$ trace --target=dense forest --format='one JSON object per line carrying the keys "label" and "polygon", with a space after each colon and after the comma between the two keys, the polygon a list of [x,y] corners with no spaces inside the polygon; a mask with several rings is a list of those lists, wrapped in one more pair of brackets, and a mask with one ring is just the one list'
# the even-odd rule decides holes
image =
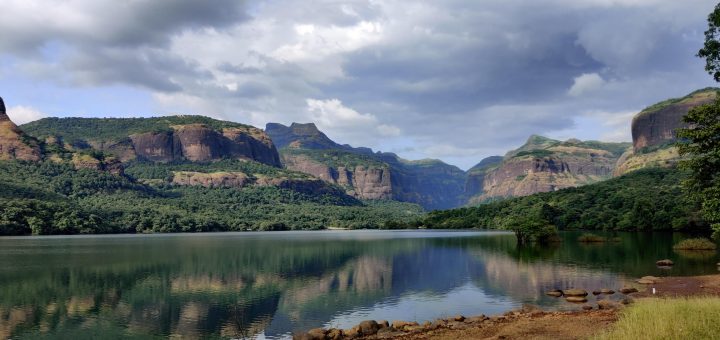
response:
{"label": "dense forest", "polygon": [[[146,179],[167,177],[170,170],[191,169],[198,165],[176,164],[150,166],[140,163],[128,166],[126,176],[119,176],[91,169],[75,169],[71,164],[48,161],[37,163],[14,161],[0,161],[0,226],[0,235],[105,233],[188,232],[217,231],[322,229],[330,227],[357,228],[385,228],[385,221],[415,219],[424,211],[417,205],[390,201],[362,202],[346,195],[313,194],[275,187],[217,188],[172,185],[165,181],[152,181]],[[256,167],[252,173],[267,171],[284,171],[250,162],[219,162],[213,166],[219,169]]]}
{"label": "dense forest", "polygon": [[591,185],[485,203],[479,206],[432,212],[414,222],[402,222],[390,223],[394,227],[420,227],[444,229],[483,228],[500,228],[514,230],[516,225],[525,225],[554,226],[561,230],[613,230],[630,231],[673,230],[700,231],[709,230],[709,226],[701,219],[699,205],[688,197],[683,190],[682,182],[689,174],[677,169],[650,168],[633,172],[624,176]]}

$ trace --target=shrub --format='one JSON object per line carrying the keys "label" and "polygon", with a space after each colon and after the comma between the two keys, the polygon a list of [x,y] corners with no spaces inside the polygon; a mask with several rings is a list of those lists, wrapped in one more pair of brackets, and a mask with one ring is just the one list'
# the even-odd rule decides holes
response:
{"label": "shrub", "polygon": [[609,241],[606,238],[592,233],[586,233],[582,235],[578,238],[579,243],[580,242],[587,243],[599,243]]}
{"label": "shrub", "polygon": [[674,246],[673,249],[680,250],[714,250],[718,247],[716,244],[708,239],[704,238],[694,238],[692,239],[688,239],[681,241]]}

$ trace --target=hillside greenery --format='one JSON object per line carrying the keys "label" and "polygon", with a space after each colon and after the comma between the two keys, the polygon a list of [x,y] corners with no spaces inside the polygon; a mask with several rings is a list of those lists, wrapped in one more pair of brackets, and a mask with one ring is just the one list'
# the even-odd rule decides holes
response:
{"label": "hillside greenery", "polygon": [[279,151],[283,154],[287,154],[295,156],[305,156],[312,160],[335,168],[340,167],[353,168],[357,166],[371,167],[380,168],[387,167],[387,165],[372,155],[368,155],[339,149],[310,149],[284,148]]}
{"label": "hillside greenery", "polygon": [[407,223],[395,222],[393,226],[421,227],[447,229],[482,228],[515,230],[523,226],[536,225],[541,229],[550,226],[563,230],[603,230],[646,231],[669,230],[706,231],[709,226],[700,218],[698,204],[684,193],[681,182],[689,176],[686,172],[675,169],[652,168],[636,171],[621,177],[585,186],[486,203],[478,206],[441,211],[435,211],[415,221]]}
{"label": "hillside greenery", "polygon": [[217,120],[209,117],[194,115],[183,115],[181,116],[174,116],[142,118],[45,118],[22,125],[21,129],[26,133],[41,140],[51,136],[62,137],[64,141],[72,144],[79,141],[121,141],[130,135],[138,133],[171,131],[173,125],[202,124],[214,129],[231,128],[248,128],[248,125],[233,122]]}
{"label": "hillside greenery", "polygon": [[[142,183],[132,176],[123,177],[88,169],[75,170],[70,164],[47,161],[38,163],[0,161],[0,235],[108,233],[201,232],[210,231],[275,230],[322,229],[330,227],[349,228],[386,228],[386,221],[414,219],[424,212],[418,205],[396,202],[362,202],[345,195],[315,195],[274,187],[251,187],[240,189],[175,186],[164,183],[150,185]],[[150,168],[137,164],[128,169],[131,174],[146,176]],[[190,165],[170,165],[157,171],[162,172],[174,167],[190,167]]]}

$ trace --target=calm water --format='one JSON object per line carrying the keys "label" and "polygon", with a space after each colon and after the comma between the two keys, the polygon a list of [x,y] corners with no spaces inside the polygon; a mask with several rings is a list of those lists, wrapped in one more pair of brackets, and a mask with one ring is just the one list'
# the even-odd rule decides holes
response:
{"label": "calm water", "polygon": [[[717,273],[717,252],[679,254],[672,251],[671,246],[684,237],[677,234],[619,234],[623,242],[585,246],[576,242],[578,233],[563,233],[564,242],[554,247],[517,249],[512,234],[489,232],[389,231],[325,231],[321,232],[289,232],[26,238],[0,238],[0,338],[44,338],[133,337],[144,338],[178,336],[193,338],[284,338],[294,331],[318,327],[350,327],[368,318],[381,319],[426,320],[458,314],[496,314],[529,302],[549,308],[569,309],[578,307],[543,294],[547,289],[576,287],[585,289],[618,288],[625,279],[647,275],[692,275]],[[677,265],[669,271],[656,269],[654,260],[672,258]]]}

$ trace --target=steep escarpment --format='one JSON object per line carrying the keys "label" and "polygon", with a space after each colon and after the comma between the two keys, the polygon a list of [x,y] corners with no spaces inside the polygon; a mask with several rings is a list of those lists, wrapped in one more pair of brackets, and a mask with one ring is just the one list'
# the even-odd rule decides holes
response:
{"label": "steep escarpment", "polygon": [[554,191],[565,188],[589,184],[611,178],[616,161],[630,145],[626,143],[605,143],[594,141],[582,141],[574,139],[564,141],[560,141],[538,136],[531,136],[525,144],[519,148],[508,152],[501,162],[485,168],[475,176],[474,183],[482,183],[482,185],[474,187],[469,203],[474,204],[490,199],[530,195],[536,193]]}
{"label": "steep escarpment", "polygon": [[47,118],[24,125],[23,129],[33,136],[41,140],[52,139],[58,141],[68,148],[78,150],[93,149],[110,154],[125,162],[137,159],[157,162],[188,161],[202,162],[223,159],[237,159],[252,160],[277,167],[281,166],[278,153],[270,138],[261,130],[247,125],[217,120],[200,116],[174,116],[172,117],[140,118]]}
{"label": "steep escarpment", "polygon": [[491,156],[482,160],[467,171],[467,179],[465,185],[465,196],[472,197],[481,194],[484,187],[485,176],[488,171],[497,167],[503,160],[503,156]]}
{"label": "steep escarpment", "polygon": [[0,160],[9,160],[13,159],[29,161],[40,161],[41,155],[39,145],[37,141],[24,134],[10,119],[7,115],[4,101],[0,97]]}
{"label": "steep escarpment", "polygon": [[373,152],[370,148],[355,148],[348,145],[342,145],[331,140],[313,124],[303,124],[293,123],[290,127],[275,123],[271,123],[266,126],[266,131],[280,149],[281,158],[287,168],[309,174],[328,182],[344,187],[347,193],[360,199],[389,199],[420,204],[427,209],[438,209],[449,208],[461,205],[465,178],[464,172],[456,167],[434,160],[407,161],[392,153]]}
{"label": "steep escarpment", "polygon": [[644,148],[659,146],[675,141],[676,137],[675,129],[687,126],[682,121],[682,117],[692,108],[700,105],[707,104],[715,100],[718,89],[714,88],[708,88],[696,91],[684,97],[680,98],[671,99],[655,104],[643,110],[634,117],[632,123],[633,148],[636,153]]}
{"label": "steep escarpment", "polygon": [[676,130],[687,126],[682,120],[683,116],[690,110],[695,107],[713,102],[717,96],[718,88],[707,88],[692,92],[685,97],[666,100],[655,104],[643,110],[633,118],[632,125],[633,148],[629,150],[619,159],[613,174],[619,176],[635,170],[651,167],[671,167],[676,165],[680,157],[673,143],[677,141],[676,136]]}

